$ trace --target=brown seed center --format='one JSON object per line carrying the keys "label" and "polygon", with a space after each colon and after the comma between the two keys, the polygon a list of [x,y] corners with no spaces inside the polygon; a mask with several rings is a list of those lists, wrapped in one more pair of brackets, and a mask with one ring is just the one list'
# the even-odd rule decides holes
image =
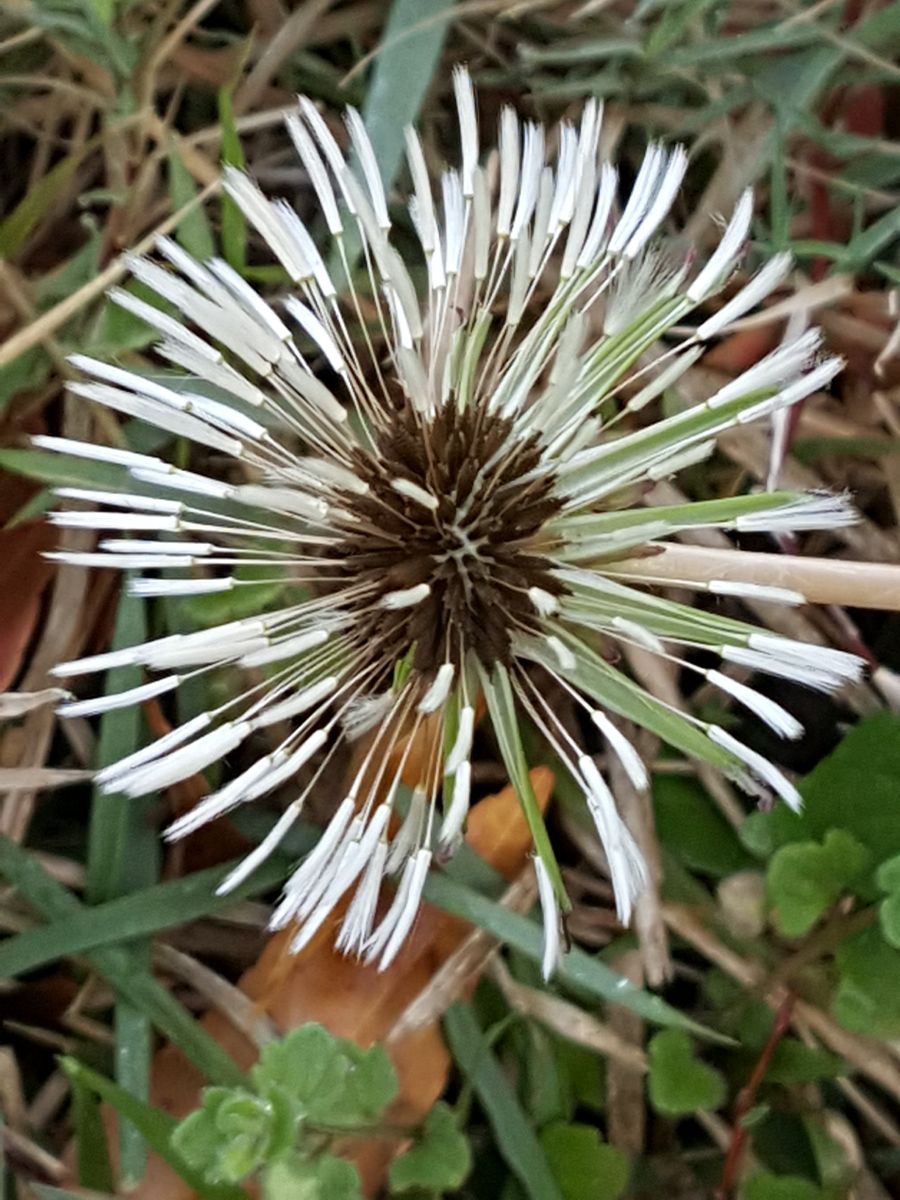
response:
{"label": "brown seed center", "polygon": [[[459,662],[463,650],[472,650],[487,668],[510,659],[512,633],[538,629],[538,616],[527,592],[535,586],[555,595],[563,589],[550,572],[549,539],[543,528],[559,510],[551,475],[527,478],[540,462],[538,439],[516,440],[509,420],[477,408],[461,412],[450,402],[427,421],[407,403],[399,409],[389,431],[380,438],[373,452],[358,451],[354,470],[370,489],[365,497],[347,492],[342,501],[354,520],[353,530],[328,554],[340,564],[338,584],[370,583],[372,588],[361,601],[344,606],[353,620],[348,631],[366,651],[375,648],[391,664],[415,646],[412,666],[427,674],[449,659]],[[416,605],[386,611],[382,602],[386,594],[428,584],[430,594]],[[396,489],[398,479],[423,490],[434,499],[427,504]]]}

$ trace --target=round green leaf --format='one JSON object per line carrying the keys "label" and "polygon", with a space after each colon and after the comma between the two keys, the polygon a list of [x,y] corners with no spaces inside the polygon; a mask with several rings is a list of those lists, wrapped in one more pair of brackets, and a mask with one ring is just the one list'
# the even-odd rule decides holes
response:
{"label": "round green leaf", "polygon": [[594,1128],[583,1124],[558,1122],[542,1130],[541,1141],[547,1159],[565,1200],[614,1200],[621,1195],[627,1185],[630,1173],[630,1164],[621,1152],[603,1142]]}
{"label": "round green leaf", "polygon": [[391,1191],[397,1193],[419,1188],[429,1192],[453,1191],[460,1187],[471,1170],[471,1153],[467,1139],[461,1131],[455,1116],[446,1104],[438,1103],[429,1114],[424,1124],[420,1140],[391,1164],[389,1178]]}
{"label": "round green leaf", "polygon": [[262,1188],[263,1200],[363,1200],[359,1176],[353,1165],[332,1155],[324,1154],[309,1159],[297,1154],[290,1154],[267,1165],[262,1177]]}
{"label": "round green leaf", "polygon": [[866,867],[870,860],[869,851],[854,837],[844,829],[831,829],[826,834],[822,844],[813,841],[799,842],[784,846],[775,853],[769,865],[767,880],[770,898],[775,908],[775,921],[780,932],[789,937],[798,937],[806,933],[826,910],[841,896],[848,886]]}
{"label": "round green leaf", "polygon": [[650,1069],[649,1078],[649,1095],[651,1104],[656,1111],[666,1116],[681,1116],[701,1110],[715,1110],[724,1103],[726,1092],[724,1080],[718,1072],[695,1057],[689,1037],[682,1030],[666,1030],[654,1035],[648,1047]]}

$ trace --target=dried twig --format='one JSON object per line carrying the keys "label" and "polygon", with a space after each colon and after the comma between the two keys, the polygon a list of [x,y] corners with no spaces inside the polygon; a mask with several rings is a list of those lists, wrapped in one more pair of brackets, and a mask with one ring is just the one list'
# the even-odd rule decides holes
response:
{"label": "dried twig", "polygon": [[602,1022],[579,1007],[548,992],[526,986],[515,980],[501,959],[495,959],[490,968],[490,972],[510,1006],[524,1015],[537,1020],[566,1039],[596,1051],[640,1075],[647,1071],[647,1058],[642,1048],[624,1039],[608,1024]]}

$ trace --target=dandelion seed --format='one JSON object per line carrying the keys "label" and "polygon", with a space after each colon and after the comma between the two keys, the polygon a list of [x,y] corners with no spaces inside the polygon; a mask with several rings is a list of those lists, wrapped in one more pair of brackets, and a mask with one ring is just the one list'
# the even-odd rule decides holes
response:
{"label": "dandelion seed", "polygon": [[[691,608],[631,585],[615,569],[636,547],[695,527],[774,532],[837,528],[855,519],[845,496],[778,492],[648,509],[615,502],[709,455],[722,432],[787,409],[834,377],[839,361],[816,362],[819,332],[802,332],[702,403],[633,429],[628,422],[695,362],[703,344],[767,297],[788,276],[790,259],[777,255],[680,343],[691,312],[727,283],[746,242],[753,202],[745,192],[706,263],[696,266],[660,239],[688,162],[682,148],[649,147],[631,192],[618,208],[619,175],[601,155],[599,105],[553,139],[506,108],[501,115],[497,180],[480,165],[477,107],[469,76],[459,69],[454,79],[461,161],[433,182],[417,134],[406,136],[420,261],[406,263],[391,243],[391,215],[372,143],[357,112],[347,113],[348,155],[309,99],[287,121],[336,253],[324,253],[286,200],[268,200],[246,174],[229,168],[224,187],[293,283],[284,302],[267,303],[223,261],[197,262],[173,241],[160,239],[157,259],[135,259],[132,273],[166,310],[118,289],[112,299],[157,329],[161,356],[178,371],[163,380],[78,355],[75,393],[200,446],[193,470],[174,468],[158,457],[41,435],[35,445],[105,464],[123,475],[120,489],[61,488],[59,497],[94,507],[52,514],[57,525],[101,533],[99,548],[56,555],[63,562],[151,572],[130,582],[138,596],[201,596],[245,587],[242,564],[280,584],[282,608],[64,664],[55,673],[73,677],[129,664],[152,674],[131,690],[99,699],[66,699],[63,715],[88,716],[170,692],[183,678],[237,663],[249,670],[246,690],[97,774],[102,788],[135,797],[168,786],[225,759],[224,784],[166,832],[173,839],[288,783],[293,790],[282,818],[219,888],[229,892],[274,851],[297,818],[314,783],[351,739],[366,737],[356,775],[322,838],[287,880],[272,926],[297,925],[293,947],[304,945],[354,886],[337,943],[383,968],[396,958],[415,921],[433,852],[453,852],[469,809],[476,709],[483,698],[511,778],[524,788],[520,713],[535,723],[583,793],[605,850],[620,919],[627,921],[648,875],[607,782],[546,697],[563,689],[584,709],[635,787],[647,787],[647,768],[614,717],[642,725],[668,743],[796,806],[797,790],[770,762],[718,727],[667,707],[614,666],[605,648],[628,644],[690,667],[785,737],[799,736],[797,720],[754,688],[688,661],[697,647],[740,665],[830,691],[860,676],[860,659],[775,636],[712,610]],[[565,893],[548,839],[542,835],[534,861],[546,932],[542,969],[551,975],[560,957]],[[791,588],[765,588],[739,579],[678,581],[700,593],[802,603]],[[358,235],[381,342],[366,323],[343,240]],[[401,764],[418,737],[430,746],[405,815],[397,812]],[[251,749],[260,730],[271,742],[257,759]],[[394,899],[379,902],[391,876]]]}

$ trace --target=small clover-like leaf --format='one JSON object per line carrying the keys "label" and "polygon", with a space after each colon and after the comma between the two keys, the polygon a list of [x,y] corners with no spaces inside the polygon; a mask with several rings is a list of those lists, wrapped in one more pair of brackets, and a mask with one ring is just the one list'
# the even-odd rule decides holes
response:
{"label": "small clover-like leaf", "polygon": [[200,1172],[209,1179],[213,1180],[222,1137],[216,1125],[215,1115],[220,1103],[231,1093],[229,1088],[209,1088],[204,1094],[202,1105],[187,1116],[174,1128],[171,1138],[172,1146],[188,1165]]}
{"label": "small clover-like leaf", "polygon": [[341,1124],[362,1124],[370,1122],[379,1117],[397,1094],[398,1086],[397,1076],[389,1057],[383,1047],[377,1045],[364,1050],[351,1042],[344,1042],[342,1048],[344,1057],[348,1064],[345,1079],[345,1085],[341,1099]]}
{"label": "small clover-like leaf", "polygon": [[339,1101],[346,1080],[340,1041],[318,1024],[310,1023],[293,1030],[284,1037],[265,1046],[251,1075],[255,1085],[263,1095],[281,1094],[294,1108],[298,1117],[319,1120]]}
{"label": "small clover-like leaf", "polygon": [[810,1181],[798,1176],[777,1176],[762,1171],[748,1178],[741,1191],[741,1200],[825,1200],[825,1193]]}
{"label": "small clover-like leaf", "polygon": [[202,1106],[178,1125],[172,1135],[173,1146],[189,1164],[202,1173],[210,1182],[235,1183],[249,1175],[265,1162],[289,1149],[293,1142],[294,1124],[289,1108],[276,1097],[260,1097],[244,1089],[211,1088],[204,1093]]}
{"label": "small clover-like leaf", "polygon": [[894,1038],[900,1035],[900,951],[887,943],[876,928],[870,928],[844,940],[835,953],[835,959],[840,975],[840,982],[832,1004],[834,1016],[849,1030],[875,1037]]}
{"label": "small clover-like leaf", "polygon": [[292,1105],[298,1118],[318,1125],[351,1128],[372,1123],[396,1095],[397,1078],[388,1056],[382,1047],[362,1048],[350,1041],[335,1037],[321,1026],[311,1023],[292,1031],[281,1040],[266,1045],[252,1074],[255,1085],[265,1095],[281,1095]]}
{"label": "small clover-like leaf", "polygon": [[891,893],[881,904],[879,910],[880,928],[885,939],[893,948],[900,949],[900,890]]}
{"label": "small clover-like leaf", "polygon": [[869,864],[870,854],[859,841],[844,829],[830,829],[822,842],[798,842],[783,847],[774,854],[769,866],[767,879],[770,898],[775,908],[775,921],[780,932],[789,937],[803,936],[841,895],[847,887]]}
{"label": "small clover-like leaf", "polygon": [[629,1162],[621,1152],[603,1142],[595,1128],[584,1124],[559,1122],[546,1127],[541,1134],[541,1143],[551,1169],[565,1200],[616,1200],[626,1188],[630,1172]]}
{"label": "small clover-like leaf", "polygon": [[352,1164],[329,1154],[307,1157],[296,1154],[284,1156],[268,1165],[262,1175],[262,1192],[264,1200],[363,1200],[358,1172]]}
{"label": "small clover-like leaf", "polygon": [[725,1100],[726,1092],[724,1080],[718,1072],[695,1057],[689,1037],[684,1031],[672,1029],[660,1032],[651,1039],[648,1048],[650,1069],[649,1076],[649,1098],[656,1112],[669,1116],[681,1116],[700,1110],[710,1111],[719,1108]]}
{"label": "small clover-like leaf", "polygon": [[847,1072],[847,1064],[838,1056],[820,1048],[807,1046],[794,1038],[786,1038],[777,1043],[766,1071],[766,1081],[788,1085],[817,1082],[822,1079],[834,1078]]}
{"label": "small clover-like leaf", "polygon": [[880,889],[885,892],[900,891],[900,853],[882,862],[879,867],[876,874],[876,881]]}
{"label": "small clover-like leaf", "polygon": [[471,1153],[469,1145],[451,1109],[443,1103],[438,1103],[430,1112],[423,1126],[421,1136],[414,1145],[391,1164],[389,1178],[391,1191],[397,1193],[413,1189],[422,1189],[429,1192],[456,1190],[461,1186],[471,1169]]}
{"label": "small clover-like leaf", "polygon": [[900,949],[900,854],[882,862],[876,874],[876,883],[881,890],[888,893],[887,897],[880,905],[879,916],[882,933],[885,939],[892,947]]}

